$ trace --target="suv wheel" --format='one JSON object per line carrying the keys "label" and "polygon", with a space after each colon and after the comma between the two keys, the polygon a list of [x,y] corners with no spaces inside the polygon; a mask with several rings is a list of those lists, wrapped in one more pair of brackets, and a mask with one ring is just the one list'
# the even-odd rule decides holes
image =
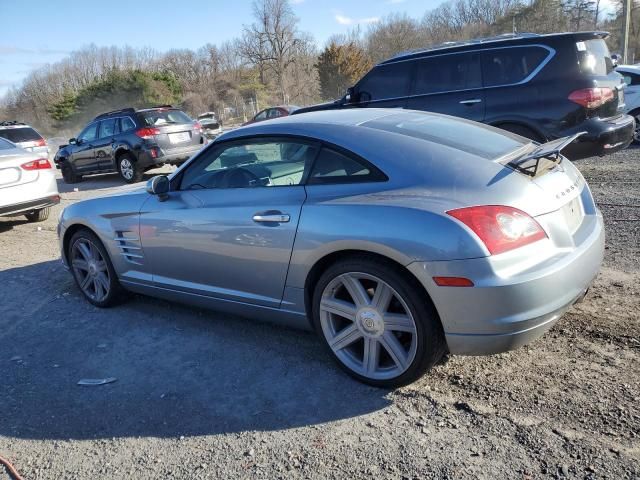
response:
{"label": "suv wheel", "polygon": [[76,174],[71,166],[64,166],[61,170],[62,176],[65,183],[70,184],[77,183],[81,181],[82,181],[82,176]]}
{"label": "suv wheel", "polygon": [[315,288],[313,299],[313,322],[335,360],[349,374],[362,382],[379,387],[393,388],[408,384],[421,376],[442,358],[446,351],[446,343],[437,313],[425,294],[398,269],[375,258],[363,256],[334,264],[322,275]]}
{"label": "suv wheel", "polygon": [[44,221],[48,219],[50,214],[50,206],[45,208],[41,209],[25,214],[25,216],[29,222],[40,222]]}
{"label": "suv wheel", "polygon": [[633,115],[635,119],[635,124],[633,138],[633,143],[638,144],[640,144],[640,110],[636,110],[636,111],[631,113],[632,117]]}
{"label": "suv wheel", "polygon": [[118,158],[117,164],[119,173],[122,178],[128,183],[133,183],[141,181],[143,177],[143,173],[138,167],[134,157],[129,154],[125,154]]}

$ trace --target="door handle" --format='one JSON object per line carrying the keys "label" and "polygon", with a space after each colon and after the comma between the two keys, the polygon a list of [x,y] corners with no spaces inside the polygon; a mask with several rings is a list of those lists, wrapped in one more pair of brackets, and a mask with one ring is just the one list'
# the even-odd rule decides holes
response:
{"label": "door handle", "polygon": [[286,223],[290,221],[290,215],[275,211],[264,212],[255,214],[252,218],[254,222],[261,223]]}
{"label": "door handle", "polygon": [[467,105],[471,105],[479,103],[483,102],[482,101],[481,99],[471,99],[467,100],[464,100],[459,102],[460,104]]}

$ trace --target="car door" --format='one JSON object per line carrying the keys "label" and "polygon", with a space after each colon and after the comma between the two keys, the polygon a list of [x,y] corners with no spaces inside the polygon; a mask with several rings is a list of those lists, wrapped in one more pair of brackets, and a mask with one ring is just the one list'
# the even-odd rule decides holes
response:
{"label": "car door", "polygon": [[481,122],[485,116],[485,110],[484,93],[482,87],[480,53],[457,53],[423,58],[415,62],[415,76],[411,88],[410,96],[407,102],[407,108],[442,113]]}
{"label": "car door", "polygon": [[98,136],[94,142],[94,151],[98,167],[102,170],[107,170],[112,168],[112,161],[111,159],[113,138],[119,128],[119,123],[117,118],[110,118],[101,121],[99,127]]}
{"label": "car door", "polygon": [[94,153],[94,143],[98,134],[98,121],[90,124],[80,133],[76,139],[76,143],[74,147],[72,162],[76,171],[79,173],[99,170]]}
{"label": "car door", "polygon": [[624,93],[625,97],[626,109],[627,112],[633,111],[640,108],[640,73],[638,74],[627,71],[622,71],[618,70],[618,72],[622,74],[626,85]]}
{"label": "car door", "polygon": [[409,87],[411,81],[412,65],[412,61],[401,61],[393,63],[380,65],[375,67],[355,85],[352,101],[348,106],[359,107],[392,108],[405,108]]}
{"label": "car door", "polygon": [[286,138],[242,140],[213,144],[205,150],[177,177],[172,180],[172,190],[165,201],[154,196],[144,204],[140,218],[141,240],[145,257],[152,266],[154,284],[161,288],[269,307],[280,307],[294,240],[302,206],[306,198],[303,182],[318,147],[309,141]]}

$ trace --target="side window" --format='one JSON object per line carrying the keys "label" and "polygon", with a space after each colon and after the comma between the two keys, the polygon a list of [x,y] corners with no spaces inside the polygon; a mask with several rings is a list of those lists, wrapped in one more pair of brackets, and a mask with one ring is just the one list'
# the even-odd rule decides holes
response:
{"label": "side window", "polygon": [[95,140],[97,137],[98,123],[93,123],[87,127],[78,135],[78,139],[84,142],[89,142]]}
{"label": "side window", "polygon": [[280,117],[281,115],[281,113],[279,109],[277,108],[273,108],[268,111],[268,119]]}
{"label": "side window", "polygon": [[480,57],[477,53],[475,54],[456,54],[433,57],[424,59],[417,62],[416,78],[414,92],[417,95],[478,88],[482,88]]}
{"label": "side window", "polygon": [[254,120],[264,120],[267,118],[267,114],[268,110],[264,110],[264,111],[258,113],[254,118]]}
{"label": "side window", "polygon": [[356,88],[357,98],[359,102],[365,102],[406,96],[411,73],[411,66],[413,62],[404,61],[375,67],[358,83]]}
{"label": "side window", "polygon": [[640,85],[640,75],[638,75],[626,72],[619,72],[623,75],[626,85],[631,86],[636,86]]}
{"label": "side window", "polygon": [[120,128],[121,132],[126,132],[135,129],[135,123],[128,117],[122,117],[120,120]]}
{"label": "side window", "polygon": [[482,58],[482,66],[484,82],[484,86],[494,86],[515,84],[524,81],[551,53],[542,47],[517,47],[489,50],[484,52]]}
{"label": "side window", "polygon": [[100,129],[99,138],[112,137],[115,133],[116,118],[104,120],[100,123]]}
{"label": "side window", "polygon": [[386,180],[386,176],[381,172],[373,167],[351,157],[330,148],[323,147],[316,160],[307,182],[309,185],[318,184],[353,183],[382,181]]}
{"label": "side window", "polygon": [[288,186],[301,185],[317,152],[317,145],[288,140],[259,140],[234,143],[229,145],[213,146],[207,150],[185,171],[181,183],[181,189],[246,188]]}

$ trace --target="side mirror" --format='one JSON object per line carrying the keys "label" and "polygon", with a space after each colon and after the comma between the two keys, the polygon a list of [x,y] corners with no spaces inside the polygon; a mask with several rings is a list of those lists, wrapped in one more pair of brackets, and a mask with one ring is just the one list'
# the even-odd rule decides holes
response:
{"label": "side mirror", "polygon": [[612,54],[610,58],[613,66],[614,67],[618,66],[621,56],[617,54]]}
{"label": "side mirror", "polygon": [[75,138],[70,138],[68,142],[69,144],[73,145],[77,144],[77,139]]}
{"label": "side mirror", "polygon": [[162,201],[166,200],[168,197],[168,193],[170,189],[170,183],[168,177],[164,175],[155,176],[148,181],[146,185],[146,190],[149,194],[158,196],[159,200]]}
{"label": "side mirror", "polygon": [[347,89],[346,94],[344,98],[346,103],[351,103],[355,101],[355,92],[354,87],[350,87],[348,88]]}

